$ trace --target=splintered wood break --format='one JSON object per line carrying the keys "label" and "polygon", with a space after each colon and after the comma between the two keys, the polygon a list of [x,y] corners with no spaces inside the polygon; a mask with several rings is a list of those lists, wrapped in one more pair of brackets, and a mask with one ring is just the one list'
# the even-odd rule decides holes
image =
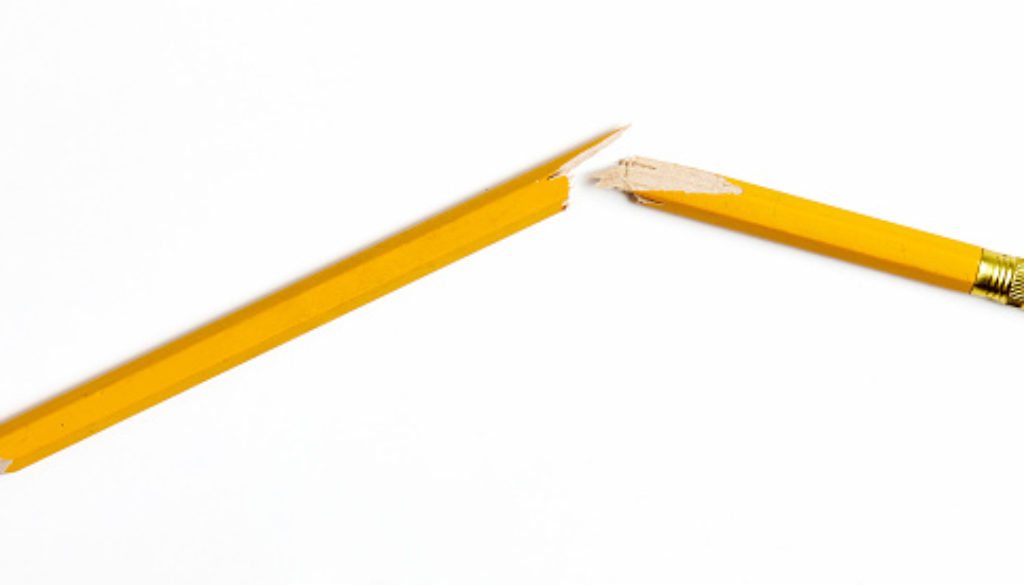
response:
{"label": "splintered wood break", "polygon": [[554,178],[566,175],[595,154],[619,138],[631,126],[627,125],[610,133],[563,164],[551,177]]}
{"label": "splintered wood break", "polygon": [[742,189],[720,175],[690,167],[643,157],[631,157],[620,161],[617,167],[595,173],[592,177],[598,180],[597,186],[616,189],[633,194],[646,191],[676,191],[688,193],[734,195],[742,194]]}

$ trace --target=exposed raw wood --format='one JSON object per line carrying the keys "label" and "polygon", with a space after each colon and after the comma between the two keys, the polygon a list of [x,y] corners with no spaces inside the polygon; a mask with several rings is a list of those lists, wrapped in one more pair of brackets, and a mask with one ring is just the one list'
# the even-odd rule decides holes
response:
{"label": "exposed raw wood", "polygon": [[563,164],[552,176],[552,178],[566,175],[595,154],[619,138],[630,126],[626,125],[610,133],[588,148],[584,150]]}
{"label": "exposed raw wood", "polygon": [[742,193],[742,189],[720,175],[690,167],[643,157],[631,157],[620,161],[617,167],[595,173],[593,177],[598,180],[597,186],[617,189],[634,194],[644,191],[678,191],[688,193],[736,195]]}

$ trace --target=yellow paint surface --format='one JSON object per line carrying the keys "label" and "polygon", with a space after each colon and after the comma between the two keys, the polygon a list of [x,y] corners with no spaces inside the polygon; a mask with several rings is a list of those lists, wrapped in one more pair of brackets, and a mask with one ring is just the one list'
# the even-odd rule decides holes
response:
{"label": "yellow paint surface", "polygon": [[8,472],[16,471],[85,438],[454,261],[562,210],[568,197],[568,178],[552,176],[577,156],[615,133],[609,133],[395,236],[101,376],[0,426],[0,460],[10,460]]}
{"label": "yellow paint surface", "polygon": [[743,190],[740,194],[705,194],[676,191],[635,191],[641,204],[856,263],[961,292],[971,292],[983,250],[976,246],[783,193],[730,178],[726,179]]}

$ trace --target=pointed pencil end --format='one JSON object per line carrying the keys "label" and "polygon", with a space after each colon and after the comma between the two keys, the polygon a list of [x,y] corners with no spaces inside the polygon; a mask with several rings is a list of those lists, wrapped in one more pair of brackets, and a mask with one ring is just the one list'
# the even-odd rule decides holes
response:
{"label": "pointed pencil end", "polygon": [[609,132],[586,144],[570,154],[564,161],[559,160],[560,166],[554,171],[550,177],[554,178],[566,175],[601,150],[619,138],[631,125],[628,124]]}

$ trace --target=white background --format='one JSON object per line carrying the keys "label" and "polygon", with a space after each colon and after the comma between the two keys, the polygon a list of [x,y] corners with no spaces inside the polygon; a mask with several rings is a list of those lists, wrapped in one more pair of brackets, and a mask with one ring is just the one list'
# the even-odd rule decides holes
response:
{"label": "white background", "polygon": [[0,418],[7,418],[173,337],[397,231],[621,123],[635,125],[624,138],[578,171],[568,211],[423,279],[26,470],[0,478],[0,581],[5,583],[728,584],[1019,583],[1024,577],[1024,407],[1019,360],[1024,315],[1007,308],[650,210],[589,184],[584,175],[634,153],[685,163],[1011,253],[1024,253],[1022,36],[1019,2],[608,2],[22,1],[0,1]]}

